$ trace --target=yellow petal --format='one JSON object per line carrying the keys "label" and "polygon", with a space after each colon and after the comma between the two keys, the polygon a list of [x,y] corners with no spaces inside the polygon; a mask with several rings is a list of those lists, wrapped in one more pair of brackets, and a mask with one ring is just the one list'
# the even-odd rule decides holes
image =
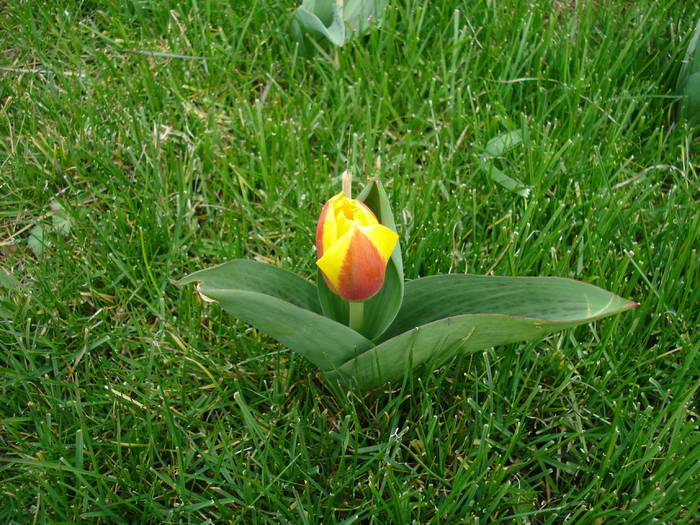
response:
{"label": "yellow petal", "polygon": [[316,261],[317,266],[321,269],[333,289],[338,290],[340,282],[340,275],[345,258],[356,227],[354,225],[348,232],[335,242],[330,245],[325,245],[323,256]]}
{"label": "yellow petal", "polygon": [[317,224],[316,235],[316,241],[317,257],[321,256],[331,244],[337,240],[337,224],[335,214],[334,206],[337,195],[327,201],[323,208]]}
{"label": "yellow petal", "polygon": [[392,229],[380,224],[376,224],[371,226],[360,226],[359,228],[370,240],[377,249],[382,257],[386,260],[388,260],[392,253],[398,241],[398,236]]}

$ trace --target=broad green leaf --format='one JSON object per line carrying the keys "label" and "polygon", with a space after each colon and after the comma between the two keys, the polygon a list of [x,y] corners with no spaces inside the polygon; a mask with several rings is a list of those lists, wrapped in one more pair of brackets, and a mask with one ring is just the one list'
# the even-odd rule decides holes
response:
{"label": "broad green leaf", "polygon": [[52,201],[51,206],[52,210],[50,214],[52,221],[50,226],[45,226],[40,223],[36,224],[30,231],[29,236],[27,240],[28,244],[37,257],[40,257],[44,250],[51,245],[50,234],[56,232],[66,235],[69,234],[74,220],[69,216],[64,207],[56,201]]}
{"label": "broad green leaf", "polygon": [[499,135],[489,140],[485,147],[486,154],[479,156],[480,166],[493,181],[513,192],[523,197],[528,197],[530,192],[530,188],[520,181],[511,177],[495,166],[493,157],[501,156],[516,146],[522,143],[522,131],[518,129],[511,132]]}
{"label": "broad green leaf", "polygon": [[219,265],[192,273],[174,284],[180,286],[194,282],[201,282],[203,286],[220,289],[236,289],[257,292],[275,297],[316,313],[321,312],[317,297],[316,290],[312,283],[291,272],[272,265],[244,259],[236,259]]}
{"label": "broad green leaf", "polygon": [[676,87],[682,98],[680,105],[680,114],[693,123],[700,122],[700,19],[697,24],[684,58],[679,74]]}
{"label": "broad green leaf", "polygon": [[522,131],[518,129],[511,132],[499,135],[489,140],[485,148],[487,153],[492,156],[500,156],[521,143],[522,143]]}
{"label": "broad green leaf", "polygon": [[73,224],[73,220],[62,205],[56,201],[51,201],[52,215],[51,213],[52,221],[52,229],[64,235],[68,235],[70,232]]}
{"label": "broad green leaf", "polygon": [[31,229],[28,240],[28,244],[33,251],[37,257],[40,257],[44,250],[49,244],[48,235],[46,231],[42,225],[38,224]]}
{"label": "broad green leaf", "polygon": [[345,25],[338,10],[335,0],[304,0],[302,4],[296,11],[294,20],[297,25],[295,32],[303,34],[304,33],[318,34],[323,36],[336,46],[342,46],[346,41],[346,30]]}
{"label": "broad green leaf", "polygon": [[317,269],[317,282],[318,298],[324,315],[342,324],[348,325],[349,313],[349,303],[337,294],[331,291],[326,282],[320,269]]}
{"label": "broad green leaf", "polygon": [[683,93],[684,97],[682,101],[681,111],[686,118],[693,123],[700,122],[700,72],[690,75],[686,80]]}
{"label": "broad green leaf", "polygon": [[[10,273],[1,268],[0,269],[0,289],[5,288],[11,290],[20,287],[20,282]],[[10,319],[14,317],[14,313],[16,309],[15,305],[9,301],[5,300],[1,294],[0,296],[0,318]]]}
{"label": "broad green leaf", "polygon": [[301,6],[296,10],[292,24],[292,32],[305,49],[304,34],[321,35],[337,46],[342,46],[356,35],[365,31],[375,22],[380,20],[381,15],[385,8],[388,0],[304,0]]}
{"label": "broad green leaf", "polygon": [[466,314],[492,314],[518,316],[557,322],[583,320],[584,322],[635,306],[636,304],[593,285],[572,279],[555,277],[511,277],[451,274],[431,276],[407,282],[403,305],[394,322],[382,339],[387,339],[417,326],[448,317]]}
{"label": "broad green leaf", "polygon": [[14,317],[14,313],[16,309],[16,306],[8,301],[6,301],[0,298],[0,318],[8,319],[12,319]]}
{"label": "broad green leaf", "polygon": [[482,168],[492,180],[509,190],[525,198],[529,196],[530,188],[520,181],[507,175],[501,170],[493,165],[493,161],[484,161],[480,164]]}
{"label": "broad green leaf", "polygon": [[376,23],[381,23],[381,16],[388,3],[388,0],[345,0],[342,12],[342,17],[346,25],[354,35],[356,33],[361,33],[370,28],[370,26]]}
{"label": "broad green leaf", "polygon": [[403,290],[403,279],[398,276],[396,266],[390,261],[386,269],[386,275],[384,284],[378,293],[373,297],[364,303],[364,318],[361,333],[370,339],[374,340],[378,338],[382,335],[393,320],[401,305],[401,301]]}
{"label": "broad green leaf", "polygon": [[371,388],[399,378],[408,370],[424,364],[438,366],[454,355],[472,352],[495,346],[537,338],[553,332],[572,327],[633,308],[636,304],[594,286],[569,279],[542,277],[529,278],[456,275],[445,275],[424,278],[407,283],[404,302],[396,319],[377,346],[368,350],[329,373],[329,377],[353,383],[362,388]]}
{"label": "broad green leaf", "polygon": [[19,282],[12,274],[1,268],[0,269],[0,287],[10,289],[16,288],[20,286]]}
{"label": "broad green leaf", "polygon": [[198,281],[201,294],[220,303],[222,308],[236,317],[254,326],[306,358],[324,371],[333,370],[347,360],[373,346],[372,342],[345,326],[321,315],[315,288],[312,284],[292,273],[270,265],[244,260],[234,260],[219,266],[193,273],[179,281],[178,286]]}
{"label": "broad green leaf", "polygon": [[680,92],[688,76],[694,73],[700,72],[700,18],[697,23],[692,37],[690,41],[680,68],[676,87]]}

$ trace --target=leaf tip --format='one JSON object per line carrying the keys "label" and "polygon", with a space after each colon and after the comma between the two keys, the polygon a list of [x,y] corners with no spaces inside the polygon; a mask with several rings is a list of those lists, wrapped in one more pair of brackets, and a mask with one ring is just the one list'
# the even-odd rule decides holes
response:
{"label": "leaf tip", "polygon": [[205,302],[209,303],[213,303],[217,302],[216,300],[209,297],[202,292],[201,287],[202,282],[199,282],[196,287],[196,290],[201,299]]}

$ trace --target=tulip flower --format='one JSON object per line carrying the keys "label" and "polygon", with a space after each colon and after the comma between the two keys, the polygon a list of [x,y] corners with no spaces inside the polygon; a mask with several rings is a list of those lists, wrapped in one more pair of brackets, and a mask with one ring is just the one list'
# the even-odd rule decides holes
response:
{"label": "tulip flower", "polygon": [[330,289],[347,301],[356,302],[365,301],[375,295],[381,288],[384,282],[387,263],[398,241],[398,235],[389,228],[379,223],[374,213],[361,201],[346,197],[342,192],[327,201],[318,220],[316,234],[317,265],[321,270],[325,280]]}

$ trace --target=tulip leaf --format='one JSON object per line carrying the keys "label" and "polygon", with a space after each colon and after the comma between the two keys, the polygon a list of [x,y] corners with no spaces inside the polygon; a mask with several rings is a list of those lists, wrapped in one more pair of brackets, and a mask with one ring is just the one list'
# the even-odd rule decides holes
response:
{"label": "tulip leaf", "polygon": [[[371,339],[376,339],[387,329],[394,319],[402,304],[404,289],[403,269],[400,242],[397,244],[387,265],[385,281],[380,291],[372,298],[365,302],[364,315],[363,335]],[[381,183],[376,179],[372,179],[364,188],[357,198],[362,201],[373,211],[379,222],[393,231],[397,231],[388,197]]]}
{"label": "tulip leaf", "polygon": [[270,265],[244,260],[234,260],[221,265],[193,273],[175,284],[182,285],[199,281],[199,292],[204,296],[219,302],[222,308],[236,317],[254,326],[306,358],[324,371],[336,369],[340,364],[372,347],[373,343],[355,331],[320,314],[320,307],[314,286],[295,274]]}
{"label": "tulip leaf", "polygon": [[200,282],[205,287],[220,289],[236,289],[257,292],[279,298],[303,308],[317,313],[321,312],[317,297],[315,288],[312,283],[293,273],[272,265],[244,259],[235,259],[228,262],[209,268],[195,272],[175,283],[179,286],[194,282]]}
{"label": "tulip leaf", "polygon": [[521,128],[516,130],[496,136],[489,140],[485,147],[486,153],[478,156],[480,162],[479,167],[484,170],[488,177],[498,184],[515,193],[523,197],[527,198],[530,192],[530,188],[518,180],[511,177],[495,166],[495,158],[503,155],[523,142],[523,136]]}
{"label": "tulip leaf", "polygon": [[293,25],[294,31],[299,37],[306,33],[322,35],[335,45],[340,46],[344,45],[346,41],[346,28],[335,0],[304,0],[301,6],[296,10]]}
{"label": "tulip leaf", "polygon": [[464,354],[495,346],[538,338],[550,333],[582,324],[633,308],[636,304],[592,285],[568,279],[545,277],[528,278],[457,275],[445,275],[424,278],[407,283],[404,302],[398,315],[377,346],[352,359],[328,374],[329,377],[354,384],[361,388],[371,388],[400,378],[409,370],[421,365],[438,366],[457,354]]}
{"label": "tulip leaf", "polygon": [[689,43],[678,77],[676,87],[679,93],[682,97],[680,105],[681,114],[693,124],[700,122],[700,19],[697,24],[693,35]]}
{"label": "tulip leaf", "polygon": [[684,84],[683,98],[681,108],[682,114],[694,125],[700,122],[700,72],[691,75],[687,78]]}
{"label": "tulip leaf", "polygon": [[527,198],[531,192],[530,188],[518,180],[511,177],[488,161],[482,161],[480,167],[486,172],[488,177],[503,187],[523,197]]}
{"label": "tulip leaf", "polygon": [[330,290],[323,276],[322,272],[319,267],[317,270],[317,278],[318,298],[324,315],[342,324],[348,324],[349,314],[349,303],[338,295]]}
{"label": "tulip leaf", "polygon": [[353,35],[363,32],[370,28],[372,24],[381,23],[381,18],[384,10],[388,4],[388,0],[345,0],[342,16],[347,27]]}
{"label": "tulip leaf", "polygon": [[49,246],[49,236],[45,228],[40,224],[38,224],[30,230],[29,237],[27,242],[30,247],[36,256],[40,257],[45,248]]}
{"label": "tulip leaf", "polygon": [[401,309],[394,322],[382,339],[388,339],[412,328],[440,319],[463,314],[492,314],[518,316],[557,322],[583,320],[584,322],[635,306],[636,304],[593,285],[572,279],[555,277],[510,277],[452,274],[431,276],[410,281],[406,284],[406,295]]}
{"label": "tulip leaf", "polygon": [[500,156],[505,154],[505,153],[521,143],[523,139],[521,128],[516,130],[496,136],[489,140],[485,147],[487,153],[492,156]]}
{"label": "tulip leaf", "polygon": [[[0,291],[4,288],[11,290],[20,288],[20,282],[10,273],[0,267]],[[2,294],[0,294],[0,318],[12,319],[16,310],[16,305],[4,298]]]}
{"label": "tulip leaf", "polygon": [[324,37],[336,46],[342,46],[355,36],[365,31],[374,23],[379,20],[389,0],[303,0],[302,4],[295,12],[292,24],[292,30],[305,55],[309,51],[305,35],[320,36]]}
{"label": "tulip leaf", "polygon": [[20,283],[12,274],[1,268],[0,269],[0,288],[14,289],[19,287]]}

